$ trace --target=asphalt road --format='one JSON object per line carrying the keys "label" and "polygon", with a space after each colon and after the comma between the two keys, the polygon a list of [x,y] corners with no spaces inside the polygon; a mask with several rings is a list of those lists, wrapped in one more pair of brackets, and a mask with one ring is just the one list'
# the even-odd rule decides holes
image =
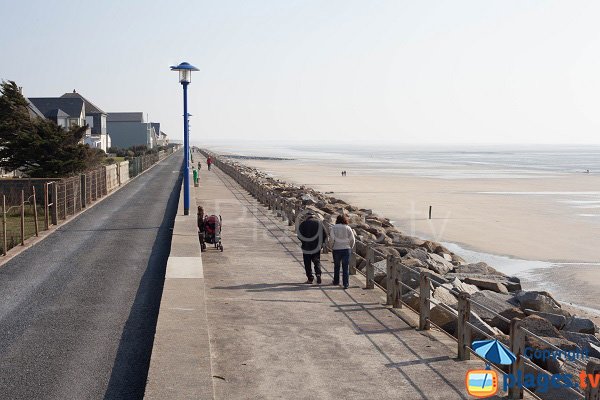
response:
{"label": "asphalt road", "polygon": [[82,214],[37,245],[19,255],[0,268],[0,399],[139,399],[143,397],[171,238],[171,232],[178,202],[183,153],[179,152],[140,176],[120,190]]}

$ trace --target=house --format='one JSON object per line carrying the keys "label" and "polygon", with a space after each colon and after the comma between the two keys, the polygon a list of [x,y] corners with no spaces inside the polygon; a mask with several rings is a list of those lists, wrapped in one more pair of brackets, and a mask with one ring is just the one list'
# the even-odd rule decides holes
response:
{"label": "house", "polygon": [[108,129],[111,133],[112,147],[127,148],[134,146],[146,146],[150,149],[156,146],[158,138],[160,124],[148,122],[144,122],[143,112],[112,112],[108,114]]}
{"label": "house", "polygon": [[[107,130],[107,113],[103,111],[88,100],[75,91],[72,93],[67,93],[60,97],[28,98],[29,101],[44,117],[54,121],[59,125],[67,129],[73,126],[83,126],[88,125],[88,129],[84,137],[83,142],[93,147],[99,148],[105,151],[110,147],[110,137]],[[35,112],[30,106],[30,114]]]}
{"label": "house", "polygon": [[[42,98],[30,98],[28,99],[39,112],[46,118],[52,120],[59,125],[67,129],[73,126],[85,126],[85,104],[83,100],[79,98],[63,98],[46,97]],[[91,136],[91,131],[89,133]]]}
{"label": "house", "polygon": [[167,134],[161,131],[160,130],[159,138],[157,141],[157,145],[160,146],[167,146],[169,143],[169,139]]}
{"label": "house", "polygon": [[111,146],[111,139],[107,129],[107,113],[77,92],[74,89],[72,93],[66,93],[61,96],[61,98],[77,98],[82,99],[85,105],[85,120],[87,124],[91,129],[91,135],[85,142],[89,144],[96,143],[91,147],[98,147],[105,151]]}

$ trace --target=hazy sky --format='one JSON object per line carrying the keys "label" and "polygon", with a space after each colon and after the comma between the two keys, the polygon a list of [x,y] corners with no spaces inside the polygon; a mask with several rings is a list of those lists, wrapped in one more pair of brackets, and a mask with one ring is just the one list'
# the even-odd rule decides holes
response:
{"label": "hazy sky", "polygon": [[28,1],[0,0],[0,78],[15,80],[28,96],[57,96],[74,88],[106,111],[144,111],[172,137],[182,137],[181,87],[167,66],[185,60],[202,69],[194,74],[190,85],[191,141],[267,140],[349,142],[363,141],[421,143],[600,143],[600,1],[484,1],[355,1],[351,0],[193,1]]}

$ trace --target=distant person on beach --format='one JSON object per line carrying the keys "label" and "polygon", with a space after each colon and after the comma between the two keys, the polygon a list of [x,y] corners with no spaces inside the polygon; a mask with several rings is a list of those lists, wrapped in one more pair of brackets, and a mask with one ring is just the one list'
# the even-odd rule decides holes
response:
{"label": "distant person on beach", "polygon": [[201,248],[201,252],[205,251],[206,247],[204,240],[204,211],[202,206],[198,206],[197,217],[197,223],[199,239]]}
{"label": "distant person on beach", "polygon": [[352,250],[355,244],[355,237],[353,231],[348,225],[348,218],[344,215],[337,215],[336,222],[331,228],[329,239],[329,246],[333,251],[334,269],[332,285],[339,285],[340,265],[341,263],[342,271],[342,283],[345,290],[349,287],[349,263]]}
{"label": "distant person on beach", "polygon": [[198,166],[198,170],[202,169],[201,168],[201,163],[202,162],[198,161],[197,166]]}
{"label": "distant person on beach", "polygon": [[321,275],[322,271],[321,268],[320,255],[321,249],[327,238],[327,234],[322,222],[314,211],[308,210],[304,215],[304,220],[298,226],[297,231],[297,235],[301,243],[301,247],[303,254],[303,258],[307,280],[305,283],[312,285],[314,278],[311,264],[314,264],[314,273],[318,285],[322,283]]}
{"label": "distant person on beach", "polygon": [[212,158],[209,156],[206,161],[208,170],[210,171],[211,169],[212,162]]}

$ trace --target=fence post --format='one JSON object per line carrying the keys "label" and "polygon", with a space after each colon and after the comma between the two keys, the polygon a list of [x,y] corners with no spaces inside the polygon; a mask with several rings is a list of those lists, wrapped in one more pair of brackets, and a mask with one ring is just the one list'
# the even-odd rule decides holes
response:
{"label": "fence post", "polygon": [[81,209],[86,208],[87,204],[86,191],[86,187],[87,181],[86,183],[87,178],[85,174],[81,174],[80,177],[80,199]]}
{"label": "fence post", "polygon": [[66,221],[67,217],[67,185],[65,181],[62,181],[64,189],[63,194],[64,192],[63,200],[64,198],[64,218]]}
{"label": "fence post", "polygon": [[25,203],[24,198],[24,190],[21,190],[21,204],[20,223],[21,243],[21,245],[24,245],[25,235],[25,222],[24,203]]}
{"label": "fence post", "polygon": [[38,217],[37,210],[37,206],[36,195],[35,186],[32,186],[33,198],[34,221],[35,230],[35,234],[37,238],[39,235]]}
{"label": "fence post", "polygon": [[356,275],[356,254],[353,249],[351,252],[349,264],[349,275]]}
{"label": "fence post", "polygon": [[73,215],[77,214],[76,213],[76,199],[77,197],[75,192],[75,188],[76,188],[74,179],[71,179],[72,185],[73,204]]}
{"label": "fence post", "polygon": [[49,196],[48,189],[49,183],[45,182],[47,183],[44,183],[44,212],[45,230],[49,230]]}
{"label": "fence post", "polygon": [[395,286],[394,282],[395,278],[394,267],[394,258],[392,255],[388,255],[386,262],[386,305],[392,305],[394,300],[395,294]]}
{"label": "fence post", "polygon": [[365,289],[374,289],[374,250],[370,247],[368,247],[366,257],[366,284]]}
{"label": "fence post", "polygon": [[3,243],[3,255],[6,256],[7,252],[7,232],[6,211],[6,197],[4,194],[2,197],[2,221]]}
{"label": "fence post", "polygon": [[600,363],[593,360],[589,360],[586,368],[587,380],[587,385],[585,391],[585,400],[600,400],[600,387],[597,386],[593,387],[590,383],[589,376],[598,377],[600,374]]}
{"label": "fence post", "polygon": [[470,315],[470,295],[465,292],[460,292],[458,299],[458,315],[457,328],[458,350],[458,359],[462,361],[469,360],[470,358],[470,352],[468,349],[471,343],[471,326],[469,325]]}
{"label": "fence post", "polygon": [[420,303],[419,320],[419,330],[430,330],[430,301],[431,291],[430,284],[429,273],[421,270],[420,275],[420,286],[419,299]]}
{"label": "fence post", "polygon": [[[525,334],[521,327],[521,321],[517,318],[513,318],[510,323],[510,344],[512,353],[516,356],[516,360],[509,368],[509,373],[513,376],[524,376],[525,371],[524,364],[524,358],[523,353],[525,345]],[[508,398],[512,400],[519,399],[523,399],[523,390],[522,385],[514,385],[509,388],[508,394]]]}
{"label": "fence post", "polygon": [[394,266],[393,264],[394,272],[394,279],[393,283],[395,290],[395,296],[393,299],[392,308],[402,308],[402,297],[403,293],[402,278],[402,267],[401,261],[394,257]]}
{"label": "fence post", "polygon": [[57,183],[55,180],[53,183],[52,181],[53,188],[52,195],[53,199],[52,220],[52,224],[57,225],[58,225],[58,190]]}

